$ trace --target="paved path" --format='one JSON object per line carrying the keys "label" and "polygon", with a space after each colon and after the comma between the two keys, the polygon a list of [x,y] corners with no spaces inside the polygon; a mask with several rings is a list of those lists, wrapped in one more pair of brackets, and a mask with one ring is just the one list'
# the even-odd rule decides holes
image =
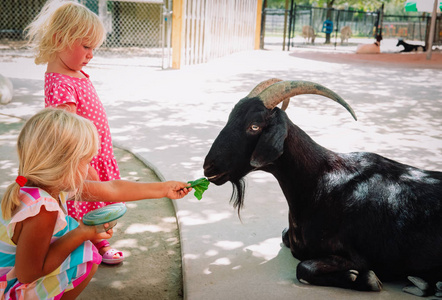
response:
{"label": "paved path", "polygon": [[[82,292],[78,300],[101,299],[135,300],[133,299],[178,300],[183,299],[182,260],[180,241],[174,206],[170,199],[162,198],[127,203],[128,210],[124,216],[114,228],[114,234],[110,242],[115,248],[124,252],[125,258],[124,263],[112,266],[101,264],[97,272],[86,290]],[[6,186],[14,182],[17,175],[18,165],[16,150],[16,139],[25,121],[18,118],[0,114],[0,200],[5,190]],[[152,182],[158,182],[159,180],[155,173],[138,159],[128,152],[118,148],[113,148],[116,157],[122,178],[135,181]]]}
{"label": "paved path", "polygon": [[[259,82],[272,77],[290,80],[300,79],[318,82],[334,90],[350,103],[358,116],[358,123],[340,106],[319,96],[301,96],[292,102],[288,112],[290,118],[320,144],[337,152],[372,151],[405,163],[428,169],[442,170],[442,102],[441,91],[442,73],[440,69],[404,68],[391,64],[372,66],[365,64],[323,62],[295,57],[289,53],[270,51],[255,51],[235,54],[207,64],[166,71],[137,67],[143,58],[128,58],[121,61],[97,58],[87,69],[106,108],[116,145],[122,145],[148,162],[166,179],[189,180],[203,177],[202,162],[214,139],[222,128],[234,104],[243,97]],[[287,204],[275,179],[264,171],[247,175],[246,199],[241,222],[229,202],[232,187],[227,184],[221,187],[211,186],[200,202],[191,196],[174,202],[179,222],[183,255],[184,291],[186,299],[307,299],[414,299],[399,290],[404,283],[385,284],[382,293],[363,293],[339,289],[307,286],[297,282],[294,271],[297,262],[291,255],[289,250],[281,246],[280,234],[287,222]],[[44,68],[34,66],[29,58],[11,57],[0,62],[1,73],[12,79],[17,95],[15,102],[0,108],[0,114],[28,117],[42,107],[42,76]]]}

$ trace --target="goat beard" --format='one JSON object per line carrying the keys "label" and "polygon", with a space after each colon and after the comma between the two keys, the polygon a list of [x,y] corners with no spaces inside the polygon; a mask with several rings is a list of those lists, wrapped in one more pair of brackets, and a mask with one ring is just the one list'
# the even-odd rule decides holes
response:
{"label": "goat beard", "polygon": [[240,215],[240,211],[242,208],[244,203],[245,187],[245,180],[242,178],[238,180],[231,181],[233,189],[230,201],[230,203],[233,203],[233,207],[237,209],[239,218],[241,218]]}

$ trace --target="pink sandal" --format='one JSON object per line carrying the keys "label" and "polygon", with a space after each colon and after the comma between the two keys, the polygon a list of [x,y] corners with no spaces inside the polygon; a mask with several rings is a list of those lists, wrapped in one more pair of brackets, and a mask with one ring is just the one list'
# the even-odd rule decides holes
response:
{"label": "pink sandal", "polygon": [[[116,249],[110,249],[102,255],[102,262],[106,264],[110,264],[111,265],[121,263],[124,259],[124,257],[123,252],[115,250]],[[94,244],[98,251],[102,248],[110,245],[108,241],[106,240],[102,240],[101,242]],[[120,257],[114,257],[116,253],[120,255]]]}

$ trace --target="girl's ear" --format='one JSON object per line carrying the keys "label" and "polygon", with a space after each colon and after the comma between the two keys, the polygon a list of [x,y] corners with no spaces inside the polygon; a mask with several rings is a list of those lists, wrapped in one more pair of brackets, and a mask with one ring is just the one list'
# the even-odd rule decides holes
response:
{"label": "girl's ear", "polygon": [[287,136],[287,125],[281,113],[281,109],[275,109],[274,113],[272,114],[268,124],[264,130],[259,138],[258,142],[252,155],[250,163],[253,167],[259,168],[271,163],[279,157],[281,156],[284,150],[284,143]]}

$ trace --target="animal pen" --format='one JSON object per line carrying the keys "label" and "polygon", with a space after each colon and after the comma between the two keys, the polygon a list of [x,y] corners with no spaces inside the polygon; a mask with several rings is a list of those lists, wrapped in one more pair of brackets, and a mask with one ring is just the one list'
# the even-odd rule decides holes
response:
{"label": "animal pen", "polygon": [[[141,56],[148,59],[147,65],[167,68],[206,62],[213,59],[239,51],[255,49],[259,35],[261,6],[262,0],[77,0],[99,16],[105,25],[107,32],[106,42],[96,51],[97,55],[110,55],[119,57],[136,56]],[[39,12],[47,0],[2,0],[0,7],[0,50],[23,49],[24,41],[24,29]]]}
{"label": "animal pen", "polygon": [[[323,43],[334,44],[341,43],[340,36],[341,29],[346,26],[350,27],[353,38],[374,38],[377,32],[381,32],[383,38],[401,39],[417,41],[427,41],[431,16],[413,15],[406,16],[400,15],[383,15],[382,9],[373,12],[369,12],[346,9],[331,9],[293,4],[289,9],[263,9],[263,28],[264,44],[261,45],[262,49],[268,42],[273,44],[282,45],[283,50],[288,50],[294,46],[304,46],[308,43],[302,36],[302,30],[303,26],[307,25],[312,27],[316,36],[316,46]],[[442,31],[442,21],[439,16],[436,33],[434,37],[435,44],[441,44],[442,42],[439,32]]]}

